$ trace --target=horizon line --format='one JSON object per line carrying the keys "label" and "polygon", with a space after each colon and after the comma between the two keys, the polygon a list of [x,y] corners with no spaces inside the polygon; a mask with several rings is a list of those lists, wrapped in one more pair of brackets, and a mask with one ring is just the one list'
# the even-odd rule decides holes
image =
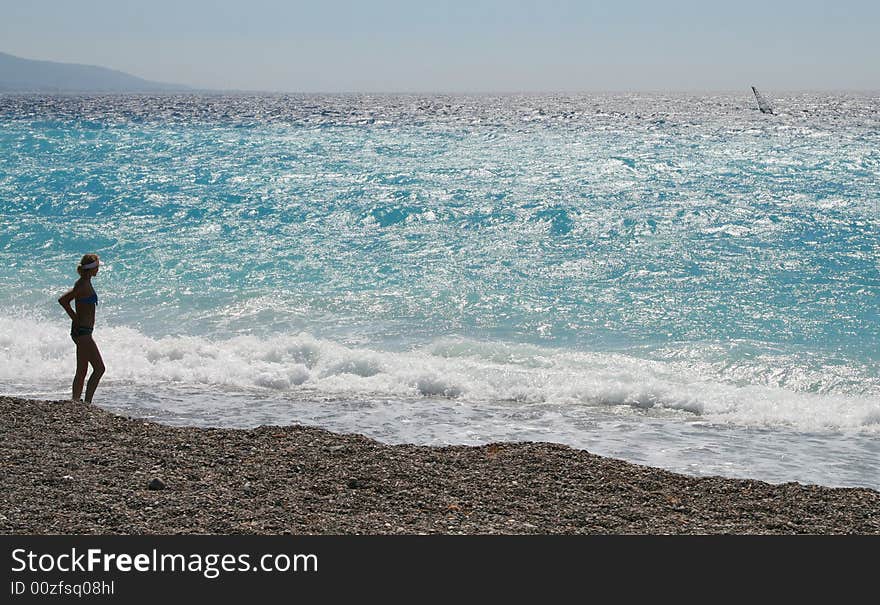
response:
{"label": "horizon line", "polygon": [[[388,96],[427,95],[472,96],[561,95],[618,94],[735,94],[744,90],[751,94],[751,85],[747,85],[742,88],[680,88],[659,89],[661,88],[575,89],[471,90],[305,90],[229,89],[199,88],[184,84],[178,84],[190,90],[164,91],[133,90],[129,91],[112,91],[96,89],[70,90],[0,90],[0,96],[37,94],[65,96],[96,94],[109,95],[191,96],[196,95],[366,95]],[[777,89],[761,87],[762,90],[768,90],[775,94],[820,93],[847,93],[880,94],[880,88],[795,88]]]}

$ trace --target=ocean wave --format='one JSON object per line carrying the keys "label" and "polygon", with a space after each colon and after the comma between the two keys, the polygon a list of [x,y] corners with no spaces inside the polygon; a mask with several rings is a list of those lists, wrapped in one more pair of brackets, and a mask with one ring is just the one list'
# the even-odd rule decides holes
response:
{"label": "ocean wave", "polygon": [[[386,399],[447,399],[475,404],[549,404],[625,408],[637,413],[678,414],[687,419],[748,426],[782,426],[805,430],[877,430],[880,425],[880,399],[876,378],[864,378],[856,392],[830,388],[823,393],[800,389],[801,383],[767,382],[766,375],[820,373],[820,369],[760,367],[774,360],[763,356],[753,360],[753,381],[744,380],[743,363],[727,376],[714,360],[695,361],[693,350],[685,361],[651,359],[618,352],[587,352],[508,343],[445,338],[403,351],[346,345],[304,333],[268,337],[236,336],[224,340],[184,335],[155,338],[129,326],[99,327],[95,334],[108,368],[104,384],[145,389],[151,385],[222,392],[232,390],[257,392],[267,397]],[[66,388],[72,371],[73,347],[62,322],[5,318],[0,321],[0,388],[11,391],[24,387]],[[781,357],[781,363],[794,363],[791,357]],[[840,384],[831,376],[828,384]]]}

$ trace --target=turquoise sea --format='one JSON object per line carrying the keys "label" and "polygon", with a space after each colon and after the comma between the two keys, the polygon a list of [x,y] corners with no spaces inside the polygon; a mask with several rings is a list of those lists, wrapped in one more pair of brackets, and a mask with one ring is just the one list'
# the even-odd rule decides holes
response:
{"label": "turquoise sea", "polygon": [[57,297],[73,284],[80,255],[96,251],[105,263],[94,284],[100,298],[95,335],[108,369],[94,402],[111,410],[174,424],[241,427],[301,422],[396,442],[427,444],[550,441],[690,474],[880,488],[880,93],[790,93],[773,95],[777,115],[761,114],[748,91],[724,94],[482,95],[0,96],[0,393],[54,399],[68,396],[74,350]]}

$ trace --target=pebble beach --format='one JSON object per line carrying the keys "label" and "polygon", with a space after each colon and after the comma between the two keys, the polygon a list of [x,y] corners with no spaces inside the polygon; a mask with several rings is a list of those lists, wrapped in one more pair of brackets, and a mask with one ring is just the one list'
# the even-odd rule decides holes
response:
{"label": "pebble beach", "polygon": [[251,429],[173,427],[109,412],[96,406],[66,401],[44,401],[0,397],[0,534],[700,534],[880,534],[880,492],[861,488],[834,488],[794,483],[779,484],[717,477],[692,477],[634,464],[551,443],[494,443],[481,446],[445,446],[387,445],[357,434],[338,434],[307,426],[263,426]]}

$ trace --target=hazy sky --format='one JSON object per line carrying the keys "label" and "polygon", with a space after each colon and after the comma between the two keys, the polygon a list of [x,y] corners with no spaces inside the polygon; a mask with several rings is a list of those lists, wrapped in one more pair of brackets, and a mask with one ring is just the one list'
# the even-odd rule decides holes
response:
{"label": "hazy sky", "polygon": [[307,92],[366,91],[453,91],[738,90],[753,84],[775,91],[798,89],[880,89],[880,0],[760,0],[579,1],[569,0],[478,0],[421,2],[417,0],[311,0],[307,2],[275,0],[0,0],[0,51],[28,58],[101,65],[153,80],[187,84],[198,87]]}

